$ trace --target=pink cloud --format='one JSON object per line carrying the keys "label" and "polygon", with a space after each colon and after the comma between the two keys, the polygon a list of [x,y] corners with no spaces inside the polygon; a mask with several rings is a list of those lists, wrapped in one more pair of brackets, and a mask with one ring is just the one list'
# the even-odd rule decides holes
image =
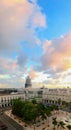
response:
{"label": "pink cloud", "polygon": [[[42,66],[42,68],[47,69],[49,68],[47,67],[57,69],[62,69],[62,70],[70,68],[71,67],[70,63],[71,65],[71,61],[69,57],[71,57],[71,32],[69,33],[63,37],[61,37],[57,39],[52,40],[51,42],[49,41],[50,42],[45,42],[43,46],[43,50],[45,50],[45,51],[41,58]],[[68,65],[69,63],[69,67]]]}
{"label": "pink cloud", "polygon": [[1,67],[5,70],[7,70],[11,72],[12,71],[17,68],[18,64],[17,66],[16,60],[7,59],[3,58],[0,58],[1,64],[0,62],[0,67]]}
{"label": "pink cloud", "polygon": [[19,43],[21,40],[26,41],[30,43],[36,43],[36,39],[38,39],[36,35],[35,27],[45,27],[46,25],[46,20],[45,16],[41,11],[41,9],[36,2],[36,1],[31,3],[27,0],[2,0],[0,3],[0,37],[1,41],[0,46],[0,52],[4,52],[5,53],[9,52],[7,53],[14,51],[20,51],[22,49],[20,44]]}
{"label": "pink cloud", "polygon": [[45,51],[46,53],[47,48],[48,50],[51,45],[51,41],[45,40],[45,42],[43,46],[44,53]]}
{"label": "pink cloud", "polygon": [[36,71],[32,70],[31,70],[29,74],[32,80],[36,78],[37,76],[38,78],[38,75]]}
{"label": "pink cloud", "polygon": [[34,17],[33,22],[33,23],[35,26],[35,27],[39,26],[37,27],[46,27],[46,18],[44,14],[43,16],[41,12],[37,12]]}

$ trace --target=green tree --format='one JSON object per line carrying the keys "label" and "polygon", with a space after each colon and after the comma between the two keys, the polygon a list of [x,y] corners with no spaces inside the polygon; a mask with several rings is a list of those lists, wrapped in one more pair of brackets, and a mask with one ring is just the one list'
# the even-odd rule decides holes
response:
{"label": "green tree", "polygon": [[51,113],[51,109],[48,108],[43,104],[42,103],[36,104],[30,101],[22,101],[21,99],[17,99],[13,101],[12,110],[12,112],[13,114],[19,116],[17,117],[21,117],[21,119],[27,123],[30,123],[35,124],[39,118],[40,121],[46,119],[48,115],[48,118]]}
{"label": "green tree", "polygon": [[71,125],[69,125],[67,126],[68,130],[71,130]]}
{"label": "green tree", "polygon": [[54,129],[55,130],[57,125],[57,122],[56,117],[53,117],[52,119],[52,123],[54,126],[53,130]]}
{"label": "green tree", "polygon": [[35,104],[37,104],[37,102],[35,98],[33,100],[32,98],[32,103]]}
{"label": "green tree", "polygon": [[46,110],[47,119],[48,123],[47,121],[48,124],[48,128],[49,126],[49,120],[51,115],[51,111],[50,108]]}
{"label": "green tree", "polygon": [[39,115],[37,108],[38,107],[31,102],[26,102],[28,103],[25,103],[24,107],[22,109],[23,120],[26,122],[28,122],[35,123],[36,119]]}
{"label": "green tree", "polygon": [[43,120],[46,119],[47,115],[46,117],[47,111],[47,110],[45,106],[41,103],[40,102],[37,106],[39,115],[39,117],[40,115]]}
{"label": "green tree", "polygon": [[60,130],[64,129],[65,127],[64,128],[65,124],[63,121],[61,121],[58,123],[58,127],[60,127]]}
{"label": "green tree", "polygon": [[12,113],[20,117],[22,117],[22,113],[21,113],[24,102],[21,101],[21,99],[15,99],[14,101],[13,99],[12,112]]}

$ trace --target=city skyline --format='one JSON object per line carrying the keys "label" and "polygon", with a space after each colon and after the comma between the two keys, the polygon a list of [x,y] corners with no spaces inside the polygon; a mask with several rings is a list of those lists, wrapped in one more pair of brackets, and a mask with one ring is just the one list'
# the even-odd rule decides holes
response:
{"label": "city skyline", "polygon": [[68,0],[49,0],[45,1],[41,0],[3,0],[1,1],[0,2],[0,88],[10,87],[14,88],[15,87],[23,87],[25,82],[25,78],[29,75],[32,80],[32,84],[37,87],[42,87],[43,85],[47,87],[70,87],[71,89],[71,13],[70,15],[71,9],[71,0],[67,1]]}

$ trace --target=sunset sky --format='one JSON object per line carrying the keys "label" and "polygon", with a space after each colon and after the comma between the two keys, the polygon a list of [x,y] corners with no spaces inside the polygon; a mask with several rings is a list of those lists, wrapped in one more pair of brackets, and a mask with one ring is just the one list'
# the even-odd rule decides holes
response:
{"label": "sunset sky", "polygon": [[24,84],[26,76],[30,75],[32,82],[34,86],[39,87],[44,85],[48,87],[67,87],[67,86],[71,87],[71,0],[0,0],[0,88],[14,87],[17,88],[24,87]]}

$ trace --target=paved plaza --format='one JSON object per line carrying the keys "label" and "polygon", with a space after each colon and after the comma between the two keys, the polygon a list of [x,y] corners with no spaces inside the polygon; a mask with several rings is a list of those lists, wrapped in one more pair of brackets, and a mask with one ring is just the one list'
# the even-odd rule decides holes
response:
{"label": "paved plaza", "polygon": [[[52,123],[52,118],[55,117],[57,118],[57,121],[63,121],[66,125],[65,126],[65,130],[68,130],[66,126],[69,125],[71,125],[71,113],[69,113],[64,111],[58,110],[60,111],[55,111],[51,114],[53,115],[48,118],[47,119],[47,120],[41,122],[36,124],[35,126],[31,125],[30,126],[26,124],[27,127],[25,127],[25,123],[23,121],[22,122],[20,118],[16,118],[18,117],[11,114],[11,110],[8,111],[6,111],[5,114],[6,114],[11,118],[21,125],[21,127],[22,125],[24,129],[27,130],[44,130],[42,129],[47,130],[53,130],[53,126],[54,127]],[[57,127],[56,129],[58,129]]]}

